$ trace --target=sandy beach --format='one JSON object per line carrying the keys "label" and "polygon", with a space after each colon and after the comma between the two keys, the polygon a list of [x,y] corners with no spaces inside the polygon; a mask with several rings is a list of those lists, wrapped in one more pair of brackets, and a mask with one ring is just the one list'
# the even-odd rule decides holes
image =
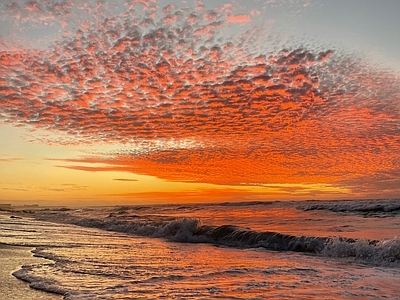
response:
{"label": "sandy beach", "polygon": [[51,300],[59,300],[64,298],[59,295],[44,292],[30,288],[28,283],[22,281],[14,277],[12,273],[17,270],[23,265],[37,263],[40,258],[33,257],[29,247],[12,246],[0,243],[0,295],[0,300],[22,300],[26,299]]}

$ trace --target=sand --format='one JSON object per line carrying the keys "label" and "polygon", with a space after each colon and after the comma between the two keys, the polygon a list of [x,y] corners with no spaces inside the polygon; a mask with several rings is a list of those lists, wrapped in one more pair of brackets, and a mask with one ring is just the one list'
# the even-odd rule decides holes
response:
{"label": "sand", "polygon": [[11,246],[0,243],[0,300],[23,300],[27,299],[30,300],[59,300],[64,298],[62,296],[37,290],[31,289],[27,283],[18,279],[11,274],[23,265],[37,263],[39,258],[33,257],[31,252],[32,248],[28,247]]}

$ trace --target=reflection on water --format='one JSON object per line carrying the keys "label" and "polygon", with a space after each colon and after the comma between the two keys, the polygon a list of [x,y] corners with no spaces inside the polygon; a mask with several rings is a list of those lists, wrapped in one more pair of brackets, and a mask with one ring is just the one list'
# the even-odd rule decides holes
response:
{"label": "reflection on water", "polygon": [[[26,215],[21,219],[12,219],[7,216],[0,217],[0,242],[37,247],[35,255],[47,258],[48,262],[27,266],[14,274],[18,277],[30,281],[33,287],[64,294],[67,299],[229,299],[363,299],[382,298],[399,299],[400,289],[399,281],[400,269],[395,266],[395,259],[399,260],[398,239],[382,240],[376,244],[363,236],[374,237],[378,230],[371,227],[381,223],[380,234],[387,237],[398,227],[398,217],[380,217],[371,219],[356,215],[298,209],[289,204],[283,205],[279,204],[269,205],[260,204],[248,206],[190,206],[182,208],[160,206],[86,209],[79,210],[39,211],[33,214],[37,217],[57,220],[65,223],[78,220],[89,226],[109,226],[102,229],[80,227],[68,224],[59,224],[31,219]],[[338,234],[355,235],[361,239],[356,242],[344,240],[324,249],[321,253],[302,253],[283,251],[269,251],[261,245],[248,248],[245,244],[229,247],[218,244],[204,244],[192,239],[182,243],[117,231],[133,229],[126,224],[146,223],[148,227],[164,226],[183,216],[191,218],[201,217],[202,226],[228,224],[297,235],[334,236]],[[333,227],[344,228],[343,232],[333,231]],[[391,259],[394,267],[388,267]],[[181,226],[187,224],[177,222]]]}

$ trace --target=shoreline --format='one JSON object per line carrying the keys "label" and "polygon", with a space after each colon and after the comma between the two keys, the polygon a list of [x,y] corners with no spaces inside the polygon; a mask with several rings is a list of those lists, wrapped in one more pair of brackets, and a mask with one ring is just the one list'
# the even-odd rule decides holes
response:
{"label": "shoreline", "polygon": [[29,283],[19,279],[12,275],[12,273],[20,269],[24,265],[39,263],[41,258],[34,257],[30,251],[34,248],[30,247],[9,245],[0,242],[0,285],[1,289],[0,300],[20,300],[27,299],[50,300],[60,300],[64,297],[60,295],[30,288]]}

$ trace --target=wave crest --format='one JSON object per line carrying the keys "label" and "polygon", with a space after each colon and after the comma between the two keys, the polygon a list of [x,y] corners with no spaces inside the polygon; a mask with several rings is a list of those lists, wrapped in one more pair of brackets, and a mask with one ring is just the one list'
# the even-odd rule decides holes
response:
{"label": "wave crest", "polygon": [[111,217],[100,219],[93,219],[81,218],[69,215],[62,219],[58,218],[54,215],[40,216],[44,220],[68,223],[86,227],[156,238],[163,238],[171,241],[191,243],[206,243],[243,248],[263,248],[275,251],[288,251],[303,252],[335,258],[344,258],[361,263],[385,266],[400,266],[400,237],[387,240],[379,240],[357,239],[337,237],[299,236],[276,232],[265,232],[242,228],[233,225],[211,226],[201,224],[200,219],[190,218],[177,218],[154,216],[134,216],[134,220],[122,220]]}
{"label": "wave crest", "polygon": [[400,200],[367,200],[365,201],[347,201],[331,202],[315,203],[303,205],[299,206],[299,209],[306,211],[320,210],[324,210],[333,212],[338,213],[347,213],[365,216],[365,217],[386,216],[391,216],[400,214]]}

